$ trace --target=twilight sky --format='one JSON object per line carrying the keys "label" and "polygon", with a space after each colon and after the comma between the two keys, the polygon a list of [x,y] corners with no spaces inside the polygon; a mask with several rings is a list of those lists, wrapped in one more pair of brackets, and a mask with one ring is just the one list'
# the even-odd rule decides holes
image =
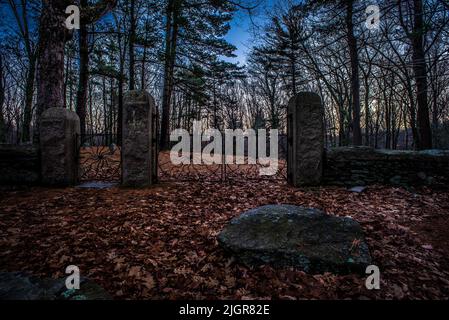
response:
{"label": "twilight sky", "polygon": [[231,29],[226,38],[232,44],[237,47],[237,51],[235,53],[238,57],[234,59],[225,59],[234,62],[239,62],[242,66],[246,61],[246,56],[254,44],[254,38],[251,29],[253,28],[254,24],[259,27],[263,26],[265,21],[266,15],[273,7],[275,3],[282,0],[260,0],[260,5],[254,12],[252,19],[253,23],[252,24],[251,19],[247,12],[243,11],[239,11],[234,18],[231,24]]}
{"label": "twilight sky", "polygon": [[[234,59],[226,59],[227,61],[238,62],[242,65],[246,63],[246,57],[254,43],[254,38],[251,30],[255,25],[260,27],[264,25],[267,11],[270,12],[276,2],[282,2],[287,0],[252,0],[254,1],[258,1],[259,5],[253,12],[252,18],[244,9],[237,12],[231,24],[231,30],[225,38],[231,43],[237,47],[237,51],[235,53],[238,57]],[[11,25],[15,26],[15,22],[12,13],[7,5],[0,0],[0,15],[3,17],[0,26],[6,26]]]}

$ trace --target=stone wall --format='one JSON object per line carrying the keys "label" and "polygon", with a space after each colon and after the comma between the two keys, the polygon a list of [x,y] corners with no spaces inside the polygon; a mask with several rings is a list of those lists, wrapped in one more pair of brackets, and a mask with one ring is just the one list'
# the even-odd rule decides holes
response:
{"label": "stone wall", "polygon": [[38,184],[40,180],[40,168],[38,147],[30,146],[0,145],[0,185],[31,185]]}
{"label": "stone wall", "polygon": [[373,184],[416,185],[429,185],[437,183],[447,183],[449,180],[449,151],[438,150],[420,151],[421,152],[411,151],[377,150],[367,147],[341,147],[327,150],[325,154],[324,169],[324,177],[323,182],[327,184],[349,186],[361,186]]}

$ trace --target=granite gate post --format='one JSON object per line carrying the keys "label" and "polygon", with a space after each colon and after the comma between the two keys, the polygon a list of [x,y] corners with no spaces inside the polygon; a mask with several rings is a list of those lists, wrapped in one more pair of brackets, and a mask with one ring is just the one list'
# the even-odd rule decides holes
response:
{"label": "granite gate post", "polygon": [[77,153],[79,145],[80,123],[78,115],[74,112],[64,108],[48,108],[42,115],[40,125],[40,140],[41,166],[42,184],[50,186],[70,186],[76,184],[78,179],[78,166]]}
{"label": "granite gate post", "polygon": [[153,97],[148,93],[144,91],[130,91],[124,96],[122,135],[122,185],[128,187],[142,187],[149,186],[157,182],[157,159],[156,136],[157,131],[155,117],[157,117],[157,113]]}
{"label": "granite gate post", "polygon": [[288,122],[287,126],[288,136],[288,183],[296,187],[301,186],[312,186],[319,185],[322,181],[323,174],[324,140],[324,109],[320,98],[318,94],[307,92],[301,92],[290,100],[288,108]]}

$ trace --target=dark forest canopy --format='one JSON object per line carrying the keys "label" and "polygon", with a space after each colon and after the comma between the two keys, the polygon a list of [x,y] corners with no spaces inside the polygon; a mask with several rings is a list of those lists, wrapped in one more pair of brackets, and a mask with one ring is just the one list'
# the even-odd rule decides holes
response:
{"label": "dark forest canopy", "polygon": [[[38,118],[44,109],[52,106],[65,107],[76,111],[81,118],[82,132],[120,133],[120,117],[124,92],[135,89],[149,91],[156,99],[161,121],[160,146],[167,147],[167,133],[179,126],[190,130],[194,120],[202,120],[205,127],[226,128],[277,128],[285,131],[286,108],[289,98],[301,91],[314,91],[321,95],[325,105],[326,138],[328,145],[362,144],[385,148],[427,148],[444,146],[444,135],[449,119],[449,5],[447,0],[418,0],[378,1],[380,19],[378,28],[369,28],[369,1],[304,1],[280,0],[271,4],[269,12],[258,10],[264,1],[241,0],[227,1],[205,0],[98,0],[94,1],[0,0],[0,12],[5,18],[0,21],[0,142],[27,143],[36,138]],[[238,12],[254,22],[252,46],[245,67],[231,62],[237,48],[225,39]],[[61,26],[67,17],[65,7],[75,3],[81,8],[81,30],[70,31]]]}

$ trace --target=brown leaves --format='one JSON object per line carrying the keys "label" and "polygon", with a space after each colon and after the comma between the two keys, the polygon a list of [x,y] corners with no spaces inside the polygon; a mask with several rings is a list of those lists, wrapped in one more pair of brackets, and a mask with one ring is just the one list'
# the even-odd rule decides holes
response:
{"label": "brown leaves", "polygon": [[147,274],[146,276],[142,278],[143,285],[149,290],[153,289],[155,286],[154,279],[151,274]]}
{"label": "brown leaves", "polygon": [[[424,189],[415,194],[399,188],[371,187],[363,194],[353,194],[342,188],[325,187],[311,190],[291,188],[282,182],[264,181],[236,181],[232,183],[174,183],[141,190],[118,189],[104,190],[81,190],[75,189],[53,190],[38,188],[28,191],[5,192],[0,203],[0,269],[9,271],[26,270],[45,277],[64,276],[65,267],[69,264],[79,265],[82,276],[91,277],[119,299],[316,299],[398,299],[417,298],[424,299],[449,297],[449,235],[449,193]],[[365,278],[358,275],[338,276],[332,274],[310,275],[292,268],[274,269],[268,266],[248,268],[238,263],[218,246],[216,236],[229,220],[247,210],[257,206],[277,203],[301,205],[322,209],[331,214],[352,217],[361,223],[375,264],[381,268],[381,291],[367,291],[364,287]],[[354,238],[353,249],[357,249],[359,240]]]}
{"label": "brown leaves", "polygon": [[132,266],[134,267],[131,267],[128,273],[129,278],[130,277],[139,278],[141,277],[141,267],[137,266]]}

